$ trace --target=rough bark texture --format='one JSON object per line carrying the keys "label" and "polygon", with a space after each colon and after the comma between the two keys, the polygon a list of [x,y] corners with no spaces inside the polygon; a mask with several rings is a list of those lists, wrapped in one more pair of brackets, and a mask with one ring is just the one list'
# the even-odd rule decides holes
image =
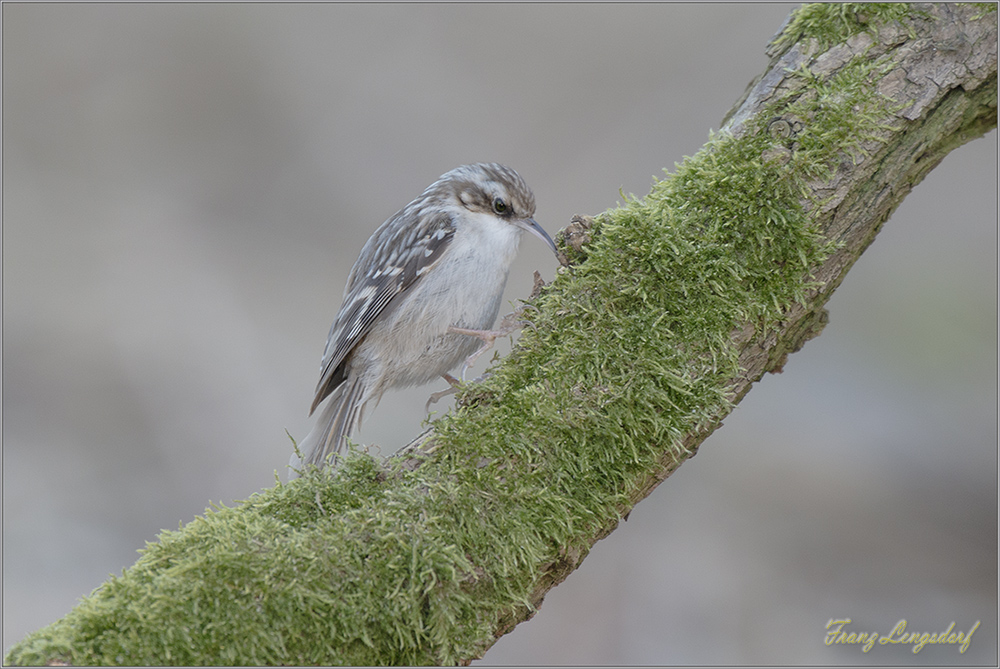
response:
{"label": "rough bark texture", "polygon": [[[995,127],[997,86],[997,14],[969,5],[895,5],[889,9],[846,7],[833,19],[823,17],[833,6],[800,8],[771,46],[772,62],[729,115],[724,130],[732,144],[764,136],[768,146],[744,164],[743,178],[779,164],[804,173],[788,175],[802,193],[794,217],[805,213],[813,232],[837,244],[769,314],[720,330],[735,346],[739,372],[716,385],[726,401],[703,411],[688,406],[690,420],[656,423],[695,382],[707,378],[718,354],[722,370],[726,353],[690,342],[695,372],[685,375],[661,365],[663,377],[634,395],[613,384],[627,373],[586,385],[530,365],[510,391],[473,387],[459,398],[468,410],[444,426],[452,436],[477,433],[500,443],[460,452],[446,434],[424,435],[391,467],[350,459],[336,477],[312,475],[262,493],[239,508],[220,510],[164,536],[122,577],[111,580],[62,620],[15,645],[5,659],[10,664],[172,664],[469,663],[518,623],[531,617],[547,592],[581,564],[590,547],[691,455],[765,372],[779,372],[788,358],[826,325],[825,302],[901,200],[949,151]],[[563,237],[574,281],[586,276],[588,240],[615,227],[580,217]],[[667,398],[648,420],[619,433],[600,423],[603,408],[639,412],[647,388]],[[522,414],[498,412],[497,393],[536,392],[515,406],[553,412],[506,435],[491,432]],[[828,117],[846,99],[857,100],[860,133],[837,140],[838,119]],[[582,356],[566,332],[546,342],[545,355],[564,361]],[[522,364],[543,336],[533,332],[503,367]],[[636,276],[602,276],[618,294],[636,288]],[[582,397],[581,406],[539,406],[537,397]],[[565,452],[543,442],[545,429],[561,429]],[[614,262],[642,246],[630,239],[631,248],[604,246]],[[542,299],[538,331],[561,305]],[[667,213],[658,230],[672,230],[682,214]],[[836,24],[842,35],[816,34],[814,26]],[[602,467],[616,458],[614,466],[588,481],[589,466]],[[750,207],[772,196],[766,191],[751,193]],[[687,227],[698,240],[704,218]],[[801,257],[821,257],[804,241]],[[517,486],[545,466],[545,476]],[[690,426],[684,434],[669,431],[678,424]],[[575,459],[565,468],[552,458]],[[640,289],[638,301],[655,300]],[[599,338],[586,332],[576,342]]]}
{"label": "rough bark texture", "polygon": [[[812,182],[812,194],[802,200],[821,233],[843,245],[813,272],[821,288],[788,310],[783,326],[759,338],[750,322],[733,337],[740,347],[739,365],[745,372],[733,381],[734,402],[739,402],[766,372],[780,373],[790,353],[800,350],[805,343],[821,333],[829,318],[824,305],[906,195],[953,149],[997,127],[997,26],[995,14],[975,20],[983,11],[971,6],[937,4],[917,6],[925,15],[904,24],[895,21],[872,27],[876,34],[860,33],[824,52],[809,37],[780,52],[768,51],[773,60],[730,113],[723,128],[739,136],[748,121],[780,93],[802,86],[790,74],[806,66],[814,75],[829,76],[859,54],[870,59],[889,54],[895,64],[875,85],[879,93],[905,106],[895,111],[895,118],[888,118],[881,136],[864,142],[868,155],[858,162],[845,155],[832,179]],[[550,566],[540,578],[531,600],[537,608],[547,592],[579,567],[587,552],[576,550]],[[666,452],[658,469],[651,471],[630,498],[628,508],[645,498],[683,462]],[[693,455],[701,444],[722,422],[686,436],[683,444]],[[799,118],[788,121],[778,118],[769,126],[786,136],[801,133]],[[525,609],[520,617],[504,618],[497,627],[497,639],[535,612]],[[593,537],[592,545],[615,530],[615,523]]]}

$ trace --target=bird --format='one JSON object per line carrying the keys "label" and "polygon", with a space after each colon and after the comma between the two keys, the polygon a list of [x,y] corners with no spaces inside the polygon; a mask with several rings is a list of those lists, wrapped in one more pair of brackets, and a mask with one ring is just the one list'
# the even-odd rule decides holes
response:
{"label": "bird", "polygon": [[463,370],[502,333],[489,330],[498,314],[505,285],[523,233],[530,232],[557,254],[555,243],[535,219],[535,196],[517,171],[493,162],[463,165],[443,174],[417,197],[378,227],[363,247],[348,276],[342,304],[331,327],[322,358],[320,377],[309,413],[311,417],[319,408],[318,418],[309,434],[299,443],[289,463],[290,478],[295,478],[307,464],[323,468],[345,449],[347,438],[359,427],[367,408],[374,408],[386,390],[424,384],[439,376],[455,384],[449,372],[465,359]]}

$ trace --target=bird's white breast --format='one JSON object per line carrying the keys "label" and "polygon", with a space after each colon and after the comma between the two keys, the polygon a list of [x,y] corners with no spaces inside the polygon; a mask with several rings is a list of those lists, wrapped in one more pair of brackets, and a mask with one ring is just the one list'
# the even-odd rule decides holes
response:
{"label": "bird's white breast", "polygon": [[[520,228],[489,214],[465,211],[449,247],[438,263],[415,284],[396,308],[389,310],[373,327],[367,339],[377,338],[381,341],[379,366],[394,367],[395,386],[422,384],[453,369],[482,344],[472,336],[447,333],[449,326],[488,330],[494,325],[500,306],[510,266],[516,254],[521,234]],[[388,341],[392,344],[388,351],[384,348]]]}

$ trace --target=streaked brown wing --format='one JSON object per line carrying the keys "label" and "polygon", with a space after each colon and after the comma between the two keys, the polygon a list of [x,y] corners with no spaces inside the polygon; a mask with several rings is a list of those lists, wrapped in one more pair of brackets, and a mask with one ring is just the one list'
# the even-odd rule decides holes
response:
{"label": "streaked brown wing", "polygon": [[[345,376],[344,361],[351,351],[361,342],[385,308],[417,282],[429,268],[438,262],[451,243],[455,231],[450,215],[443,211],[438,218],[422,221],[423,225],[411,226],[399,226],[399,221],[411,213],[411,207],[407,207],[380,227],[365,246],[350,275],[348,292],[331,328],[321,364],[321,374],[310,413],[343,382]],[[366,268],[369,274],[362,272]]]}

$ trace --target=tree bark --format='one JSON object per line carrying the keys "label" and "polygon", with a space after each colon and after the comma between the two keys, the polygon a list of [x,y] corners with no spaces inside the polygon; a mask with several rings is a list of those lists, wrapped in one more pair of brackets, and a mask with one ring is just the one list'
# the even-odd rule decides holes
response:
{"label": "tree bark", "polygon": [[[560,239],[567,260],[553,284],[540,290],[531,328],[487,382],[466,387],[453,414],[387,464],[359,454],[336,472],[310,473],[296,481],[264,491],[238,507],[218,509],[151,544],[136,565],[112,579],[61,620],[16,644],[4,660],[9,664],[371,664],[466,663],[480,656],[502,635],[533,615],[546,593],[580,565],[590,547],[690,456],[765,372],[780,372],[788,357],[824,329],[826,301],[907,193],[953,149],[996,127],[997,71],[997,13],[973,5],[806,6],[794,12],[769,49],[770,64],[729,114],[720,133],[645,198],[593,218],[579,216]],[[692,266],[699,271],[676,285],[670,278]],[[665,266],[660,279],[643,282]]]}
{"label": "tree bark", "polygon": [[[873,60],[884,55],[892,59],[892,68],[871,85],[881,94],[903,106],[896,110],[879,136],[865,140],[868,157],[858,162],[845,155],[831,179],[814,180],[802,204],[823,235],[841,247],[813,271],[820,285],[805,301],[792,305],[779,328],[760,334],[750,322],[732,336],[740,349],[739,362],[742,373],[731,381],[736,404],[766,372],[780,373],[789,355],[822,332],[829,318],[824,305],[903,199],[949,152],[997,127],[997,16],[969,6],[919,5],[910,21],[875,22],[870,28],[824,51],[816,39],[806,37],[779,51],[776,46],[778,35],[768,51],[772,61],[726,117],[723,128],[737,136],[745,132],[750,119],[761,114],[769,101],[791,89],[803,88],[793,77],[803,66],[819,76],[831,77],[855,56]],[[574,551],[549,567],[532,593],[532,604],[539,607],[546,593],[580,565],[587,551]],[[647,496],[684,462],[667,451],[654,470],[647,473],[629,497],[623,513]],[[684,436],[684,445],[693,455],[701,443],[721,424],[721,420]],[[804,121],[775,118],[768,125],[777,132],[802,133],[806,128],[784,128]],[[498,638],[534,613],[527,609],[498,626]],[[594,535],[592,544],[613,532],[617,522]]]}

